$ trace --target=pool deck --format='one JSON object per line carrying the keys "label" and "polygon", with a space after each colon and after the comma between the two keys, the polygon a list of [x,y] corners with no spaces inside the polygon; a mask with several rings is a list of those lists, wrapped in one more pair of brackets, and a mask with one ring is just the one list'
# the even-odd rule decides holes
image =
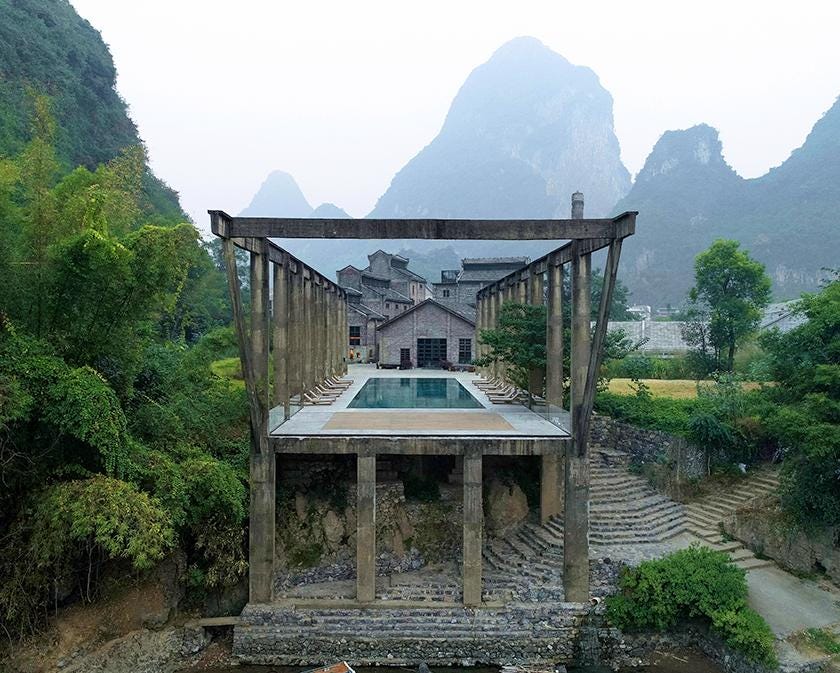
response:
{"label": "pool deck", "polygon": [[[412,437],[423,438],[446,438],[554,440],[570,439],[568,412],[562,411],[553,414],[553,423],[520,404],[493,404],[472,382],[480,376],[475,373],[420,369],[406,371],[377,369],[372,365],[352,365],[346,378],[353,379],[353,384],[330,406],[306,406],[271,432],[271,439],[294,439],[299,440],[331,438],[337,440],[363,437],[389,439]],[[455,378],[481,404],[481,408],[454,409],[448,408],[435,409],[427,408],[410,409],[348,408],[350,402],[370,378]],[[275,450],[286,452],[292,451],[289,442],[275,442]],[[538,449],[527,453],[543,453]]]}

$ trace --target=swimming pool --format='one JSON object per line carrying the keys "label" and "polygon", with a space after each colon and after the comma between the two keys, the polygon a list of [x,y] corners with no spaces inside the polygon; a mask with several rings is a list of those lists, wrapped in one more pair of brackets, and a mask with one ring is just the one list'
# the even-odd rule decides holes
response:
{"label": "swimming pool", "polygon": [[415,378],[370,378],[349,404],[348,408],[481,408],[481,403],[472,395],[455,378],[433,378],[417,377]]}

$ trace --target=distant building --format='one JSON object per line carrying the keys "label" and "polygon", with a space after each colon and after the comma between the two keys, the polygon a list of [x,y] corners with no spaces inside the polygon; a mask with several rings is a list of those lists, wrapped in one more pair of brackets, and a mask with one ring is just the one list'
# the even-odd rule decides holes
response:
{"label": "distant building", "polygon": [[355,360],[367,362],[377,358],[377,339],[376,326],[407,311],[416,303],[422,302],[431,295],[427,281],[422,276],[408,269],[409,259],[379,250],[368,256],[369,266],[363,270],[350,265],[336,272],[338,283],[347,291],[348,309],[349,346]]}
{"label": "distant building", "polygon": [[469,364],[475,356],[475,309],[469,306],[449,303],[435,299],[427,299],[401,314],[377,326],[379,355],[379,363],[383,365],[396,365],[409,360],[414,367],[439,367],[444,360],[452,363]]}
{"label": "distant building", "polygon": [[433,295],[435,299],[474,306],[476,302],[476,294],[482,288],[529,264],[530,259],[526,257],[496,257],[492,258],[465,258],[461,260],[462,269],[446,270],[441,271],[441,282],[433,284]]}
{"label": "distant building", "polygon": [[782,332],[787,332],[804,323],[807,319],[803,314],[794,312],[798,301],[789,301],[787,302],[769,304],[765,310],[761,320],[760,327],[761,330],[778,329]]}

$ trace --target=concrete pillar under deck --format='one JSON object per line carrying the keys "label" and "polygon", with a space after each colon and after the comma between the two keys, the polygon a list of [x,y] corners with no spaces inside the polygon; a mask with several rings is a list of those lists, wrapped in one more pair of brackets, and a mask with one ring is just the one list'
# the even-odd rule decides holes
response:
{"label": "concrete pillar under deck", "polygon": [[373,602],[375,598],[375,580],[376,576],[375,559],[375,530],[376,456],[359,454],[357,458],[357,556],[356,561],[357,583],[357,601],[363,603]]}
{"label": "concrete pillar under deck", "polygon": [[276,463],[275,454],[269,448],[267,435],[263,434],[260,438],[252,438],[252,442],[257,442],[260,448],[256,452],[252,446],[250,461],[250,512],[249,535],[249,601],[253,603],[267,603],[273,600],[273,591],[275,547],[275,481]]}
{"label": "concrete pillar under deck", "polygon": [[481,604],[482,596],[482,529],[483,525],[482,478],[482,455],[478,452],[465,454],[463,461],[463,478],[464,482],[463,503],[463,599],[465,606],[477,606]]}
{"label": "concrete pillar under deck", "polygon": [[540,511],[540,521],[544,524],[552,517],[564,513],[564,464],[565,456],[559,452],[550,454],[542,454],[541,459]]}
{"label": "concrete pillar under deck", "polygon": [[571,364],[571,395],[570,406],[572,426],[572,445],[566,454],[565,469],[564,556],[564,584],[566,600],[572,602],[585,602],[589,600],[589,567],[588,556],[589,508],[589,469],[588,438],[578,434],[577,429],[579,414],[583,405],[586,380],[590,354],[590,314],[591,256],[574,254],[572,261],[572,341]]}

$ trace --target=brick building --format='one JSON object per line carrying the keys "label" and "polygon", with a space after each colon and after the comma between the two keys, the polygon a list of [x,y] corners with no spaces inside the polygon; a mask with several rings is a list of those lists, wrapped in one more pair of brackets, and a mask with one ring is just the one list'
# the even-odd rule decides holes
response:
{"label": "brick building", "polygon": [[504,277],[529,263],[530,259],[526,257],[496,257],[492,258],[465,258],[461,260],[462,268],[458,269],[441,271],[441,281],[433,284],[433,298],[460,304],[466,304],[474,306],[476,302],[476,293],[483,287]]}
{"label": "brick building", "polygon": [[349,345],[354,360],[366,362],[377,359],[377,326],[408,311],[415,304],[423,301],[431,296],[427,281],[421,276],[408,268],[410,259],[378,250],[368,256],[369,266],[363,270],[350,265],[336,272],[337,280],[347,293],[348,311]]}
{"label": "brick building", "polygon": [[476,355],[475,330],[475,309],[466,305],[460,305],[435,299],[427,299],[403,313],[378,325],[379,363],[385,365],[397,365],[407,360],[416,367],[437,367],[444,360],[454,363],[469,364]]}

